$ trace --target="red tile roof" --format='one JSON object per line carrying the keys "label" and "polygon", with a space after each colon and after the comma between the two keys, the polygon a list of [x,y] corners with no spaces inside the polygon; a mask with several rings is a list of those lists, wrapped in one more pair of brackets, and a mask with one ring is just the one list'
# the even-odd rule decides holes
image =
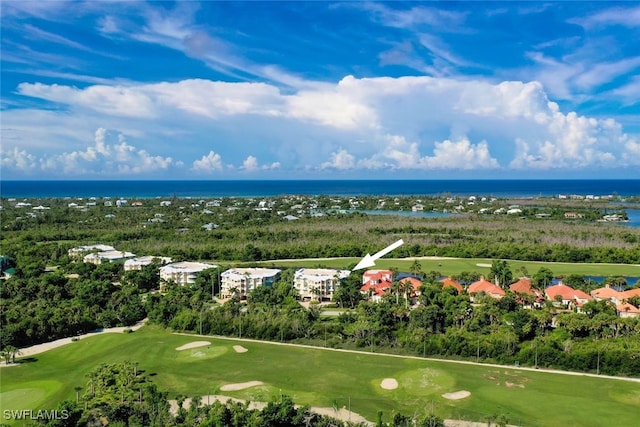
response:
{"label": "red tile roof", "polygon": [[632,289],[622,292],[624,300],[635,296],[640,296],[640,288],[635,288],[633,289]]}
{"label": "red tile roof", "polygon": [[622,292],[619,292],[612,288],[608,287],[604,287],[595,289],[590,292],[591,296],[599,300],[608,300],[614,298],[618,300],[624,299],[624,296]]}
{"label": "red tile roof", "polygon": [[400,283],[404,283],[409,282],[412,286],[414,290],[414,291],[418,291],[419,287],[423,285],[422,281],[416,278],[412,277],[406,277],[402,279],[401,278]]}
{"label": "red tile roof", "polygon": [[510,285],[510,290],[516,293],[521,293],[535,296],[537,294],[532,289],[532,283],[531,279],[525,277],[521,277],[518,281]]}
{"label": "red tile roof", "polygon": [[580,290],[576,290],[560,282],[559,284],[551,286],[546,288],[545,293],[549,300],[554,300],[558,294],[561,296],[562,300],[590,300],[594,299],[591,296]]}
{"label": "red tile roof", "polygon": [[616,310],[619,312],[628,313],[640,313],[640,310],[631,304],[627,303],[623,303],[616,306]]}
{"label": "red tile roof", "polygon": [[448,277],[441,280],[440,281],[443,285],[442,284],[443,288],[448,287],[448,286],[453,287],[460,293],[464,290],[461,284],[454,280],[449,277]]}
{"label": "red tile roof", "polygon": [[469,286],[468,291],[469,294],[473,294],[483,292],[493,297],[500,297],[505,295],[505,291],[498,286],[482,278],[480,280],[473,283]]}

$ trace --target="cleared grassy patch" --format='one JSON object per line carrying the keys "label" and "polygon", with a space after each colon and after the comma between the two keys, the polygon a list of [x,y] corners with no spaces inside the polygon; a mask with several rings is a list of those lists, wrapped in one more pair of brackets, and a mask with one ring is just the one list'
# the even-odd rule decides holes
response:
{"label": "cleared grassy patch", "polygon": [[[75,399],[74,386],[82,386],[85,393],[88,380],[86,375],[100,364],[126,360],[139,362],[139,369],[173,397],[180,395],[194,396],[220,393],[221,385],[261,380],[263,385],[223,393],[234,397],[264,401],[283,394],[291,395],[297,403],[341,408],[350,404],[352,410],[374,421],[378,409],[390,415],[393,410],[411,414],[421,414],[433,410],[442,417],[482,421],[492,414],[508,414],[510,423],[541,426],[606,426],[614,413],[617,425],[632,425],[636,422],[640,383],[615,380],[462,364],[294,347],[243,341],[247,353],[236,353],[232,347],[239,342],[229,339],[207,338],[212,346],[176,352],[177,347],[194,341],[193,337],[172,334],[153,327],[146,327],[132,334],[107,334],[91,337],[37,356],[37,360],[18,367],[4,368],[2,372],[2,409],[52,409],[63,399]],[[441,394],[465,389],[472,393],[469,397],[458,400],[446,400]],[[26,388],[35,390],[29,395],[40,396],[29,402],[27,408],[17,398]],[[383,390],[379,384],[385,377],[398,380],[398,389]],[[190,351],[199,351],[212,357],[191,356]]]}

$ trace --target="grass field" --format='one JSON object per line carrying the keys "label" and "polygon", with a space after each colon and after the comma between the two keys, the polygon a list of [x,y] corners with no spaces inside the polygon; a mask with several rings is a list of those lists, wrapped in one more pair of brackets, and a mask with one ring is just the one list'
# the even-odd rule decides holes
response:
{"label": "grass field", "polygon": [[[544,267],[549,269],[557,276],[574,274],[596,276],[612,276],[616,275],[630,277],[640,277],[640,265],[587,263],[563,263],[520,261],[514,260],[508,262],[514,276],[521,267],[526,267],[529,275],[533,275],[539,268]],[[455,275],[465,271],[488,274],[493,259],[471,258],[448,258],[444,259],[419,259],[423,272],[438,271],[445,275]],[[332,268],[345,268],[358,262],[362,258],[338,258],[327,260],[313,260],[267,261],[258,264],[282,267],[309,267],[324,266]],[[413,260],[384,258],[376,261],[376,268],[396,268],[400,271],[409,271]]]}
{"label": "grass field", "polygon": [[[106,334],[94,336],[35,356],[18,367],[2,368],[1,410],[22,409],[54,409],[62,399],[75,399],[74,386],[86,387],[89,372],[100,364],[127,360],[139,363],[139,368],[172,397],[180,394],[192,396],[218,393],[246,399],[267,401],[283,393],[292,396],[297,403],[331,407],[351,406],[352,410],[374,421],[377,411],[382,409],[388,417],[394,410],[409,414],[422,414],[432,410],[442,417],[481,421],[494,414],[507,414],[510,423],[526,426],[608,426],[613,419],[617,425],[635,425],[640,405],[640,383],[616,380],[462,364],[294,347],[254,342],[241,342],[248,352],[239,354],[233,350],[234,340],[206,338],[212,345],[177,352],[176,347],[204,338],[172,334],[148,325],[133,334]],[[264,385],[239,391],[218,391],[223,384],[260,380]],[[446,400],[441,394],[468,389],[472,396],[459,400]],[[400,386],[394,390],[384,390],[379,385],[384,378],[395,378]]]}

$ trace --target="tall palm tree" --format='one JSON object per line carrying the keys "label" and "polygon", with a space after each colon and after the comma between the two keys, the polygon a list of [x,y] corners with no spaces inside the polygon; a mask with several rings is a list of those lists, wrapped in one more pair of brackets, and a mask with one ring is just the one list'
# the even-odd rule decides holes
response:
{"label": "tall palm tree", "polygon": [[411,273],[416,276],[420,276],[423,273],[421,263],[416,259],[415,259],[409,268]]}

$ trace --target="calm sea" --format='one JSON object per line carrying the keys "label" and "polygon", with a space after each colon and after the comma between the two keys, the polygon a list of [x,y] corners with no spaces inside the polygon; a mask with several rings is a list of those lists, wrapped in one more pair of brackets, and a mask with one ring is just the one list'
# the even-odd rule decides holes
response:
{"label": "calm sea", "polygon": [[234,181],[222,180],[213,181],[199,180],[162,181],[158,180],[140,181],[7,181],[1,180],[0,185],[0,196],[6,198],[29,197],[33,198],[72,197],[116,197],[139,198],[168,197],[261,197],[287,195],[324,195],[345,196],[368,195],[435,195],[515,197],[556,196],[561,195],[591,195],[600,196],[616,194],[622,196],[640,195],[640,180],[238,180]]}

